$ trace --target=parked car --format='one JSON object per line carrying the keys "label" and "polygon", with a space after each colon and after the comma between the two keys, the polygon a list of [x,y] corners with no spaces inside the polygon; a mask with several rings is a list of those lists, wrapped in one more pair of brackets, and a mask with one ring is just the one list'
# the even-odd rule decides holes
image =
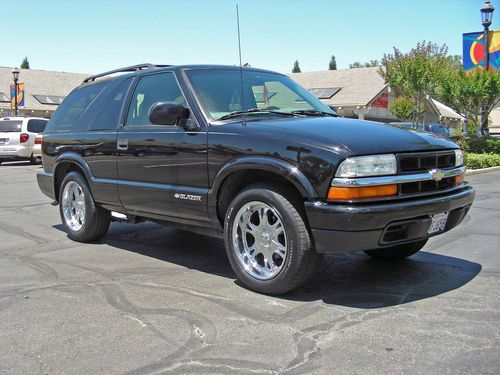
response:
{"label": "parked car", "polygon": [[449,138],[451,135],[449,128],[444,125],[440,124],[427,124],[429,125],[425,125],[425,131]]}
{"label": "parked car", "polygon": [[411,122],[390,122],[389,125],[408,130],[416,130],[416,124],[415,124]]}
{"label": "parked car", "polygon": [[32,151],[32,155],[33,159],[35,159],[37,163],[41,163],[42,159],[42,152],[41,148],[43,137],[43,133],[40,133],[36,135]]}
{"label": "parked car", "polygon": [[286,293],[313,278],[324,253],[364,251],[371,257],[384,260],[399,260],[418,252],[431,237],[452,229],[461,222],[473,202],[475,190],[463,180],[465,170],[462,151],[453,142],[425,133],[411,132],[377,123],[337,117],[332,110],[287,76],[265,70],[224,66],[154,66],[145,64],[112,71],[89,77],[65,99],[54,114],[45,131],[42,147],[44,171],[36,175],[40,189],[58,204],[62,221],[70,239],[83,242],[95,241],[105,235],[112,217],[135,221],[145,219],[224,237],[227,256],[237,277],[251,289],[268,294]]}
{"label": "parked car", "polygon": [[5,161],[28,160],[33,164],[37,164],[37,159],[33,154],[33,149],[37,134],[43,132],[48,121],[48,119],[31,117],[6,117],[0,119],[0,164]]}

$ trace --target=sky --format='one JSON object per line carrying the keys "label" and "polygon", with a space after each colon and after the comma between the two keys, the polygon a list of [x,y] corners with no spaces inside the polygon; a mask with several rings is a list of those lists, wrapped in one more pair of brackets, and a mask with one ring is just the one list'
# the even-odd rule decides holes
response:
{"label": "sky", "polygon": [[[0,0],[0,11],[4,21],[0,23],[0,33],[3,41],[0,53],[0,66],[19,66],[24,56],[28,57],[31,68],[91,74],[140,63],[171,64],[222,64],[235,65],[239,64],[235,4],[239,5],[242,52],[242,61],[252,66],[286,73],[291,71],[294,61],[298,60],[302,71],[327,70],[331,55],[335,55],[339,70],[346,68],[355,61],[366,62],[373,59],[381,59],[384,53],[391,53],[394,45],[406,52],[423,40],[448,45],[450,55],[462,54],[462,33],[482,30],[480,9],[485,0],[218,0],[99,0],[26,0],[20,1]],[[500,25],[500,0],[492,0],[496,10],[491,29],[498,29]],[[15,27],[9,20],[15,19]]]}

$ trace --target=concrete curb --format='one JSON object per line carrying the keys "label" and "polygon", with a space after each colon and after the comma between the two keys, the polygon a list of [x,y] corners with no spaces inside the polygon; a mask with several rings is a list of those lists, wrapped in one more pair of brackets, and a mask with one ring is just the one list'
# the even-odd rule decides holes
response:
{"label": "concrete curb", "polygon": [[472,175],[486,173],[488,172],[500,170],[500,166],[495,166],[493,167],[492,167],[480,169],[467,170],[466,173],[466,175]]}

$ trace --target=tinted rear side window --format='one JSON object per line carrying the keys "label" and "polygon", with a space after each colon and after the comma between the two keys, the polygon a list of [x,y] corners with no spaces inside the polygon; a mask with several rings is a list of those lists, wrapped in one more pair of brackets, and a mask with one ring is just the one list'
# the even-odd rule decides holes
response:
{"label": "tinted rear side window", "polygon": [[102,82],[75,89],[62,103],[52,117],[47,126],[47,131],[68,131],[72,130],[80,116],[95,98],[106,86],[106,82]]}
{"label": "tinted rear side window", "polygon": [[23,121],[12,121],[6,120],[4,121],[0,121],[0,132],[21,132],[22,122]]}
{"label": "tinted rear side window", "polygon": [[46,127],[47,121],[43,120],[34,119],[28,121],[27,130],[29,132],[38,133],[42,133]]}
{"label": "tinted rear side window", "polygon": [[130,77],[116,87],[114,91],[110,94],[106,101],[101,110],[91,125],[90,130],[109,130],[116,129],[119,121],[120,113],[125,96],[132,80]]}

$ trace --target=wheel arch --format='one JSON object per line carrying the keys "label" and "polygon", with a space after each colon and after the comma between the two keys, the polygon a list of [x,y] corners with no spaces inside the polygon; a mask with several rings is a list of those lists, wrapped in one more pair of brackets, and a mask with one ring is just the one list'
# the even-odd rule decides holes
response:
{"label": "wheel arch", "polygon": [[209,199],[213,214],[223,226],[225,213],[227,208],[238,192],[250,184],[255,183],[270,183],[279,185],[285,188],[297,198],[301,203],[305,200],[312,200],[318,196],[315,189],[303,173],[298,170],[298,168],[287,162],[282,160],[266,157],[244,157],[232,161],[226,164],[219,172],[215,178]]}
{"label": "wheel arch", "polygon": [[55,201],[59,202],[59,193],[61,184],[65,177],[69,172],[74,171],[79,172],[86,180],[89,186],[89,190],[91,190],[92,173],[90,168],[84,159],[79,155],[75,153],[69,153],[60,156],[56,159],[53,170],[53,174],[54,192]]}

